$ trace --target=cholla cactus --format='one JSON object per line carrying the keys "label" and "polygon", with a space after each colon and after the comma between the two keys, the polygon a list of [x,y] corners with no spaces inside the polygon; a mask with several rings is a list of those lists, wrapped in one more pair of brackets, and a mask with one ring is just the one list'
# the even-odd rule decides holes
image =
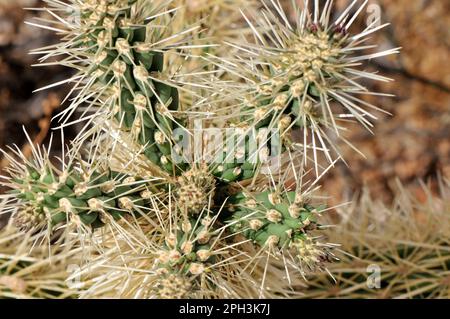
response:
{"label": "cholla cactus", "polygon": [[205,165],[202,165],[198,168],[194,167],[181,175],[178,179],[175,189],[177,200],[181,208],[187,210],[188,213],[195,214],[201,213],[202,208],[208,206],[209,202],[214,196],[216,182],[214,176],[209,172],[209,168]]}
{"label": "cholla cactus", "polygon": [[[97,110],[93,115],[85,115],[89,122],[113,121],[110,125],[117,123],[118,129],[126,131],[133,136],[133,140],[144,147],[143,153],[155,164],[172,173],[177,169],[171,159],[172,130],[185,125],[179,113],[182,109],[180,90],[187,91],[186,95],[191,95],[185,80],[177,71],[181,65],[164,65],[164,58],[171,54],[181,54],[175,50],[184,50],[190,46],[183,41],[183,35],[199,28],[194,26],[175,33],[171,32],[171,22],[173,18],[168,7],[172,1],[139,1],[135,0],[115,1],[83,1],[73,0],[66,3],[59,1],[49,1],[50,11],[55,15],[70,11],[69,20],[62,25],[63,41],[53,47],[36,50],[35,54],[46,54],[39,60],[43,62],[61,54],[69,55],[70,59],[64,59],[55,63],[77,69],[77,74],[65,82],[76,82],[73,91],[78,91],[70,106],[59,116],[67,121],[74,111],[82,105],[88,104],[83,114]],[[62,18],[55,21],[48,21],[49,25],[61,25]]]}
{"label": "cholla cactus", "polygon": [[[80,271],[82,281],[87,286],[81,293],[81,298],[100,298],[104,297],[123,298],[218,298],[291,297],[296,293],[289,289],[289,284],[278,279],[286,274],[281,271],[277,262],[268,264],[264,262],[264,256],[253,255],[253,243],[245,238],[238,238],[231,226],[221,222],[228,215],[226,211],[212,211],[208,205],[204,207],[193,217],[186,214],[176,202],[161,208],[161,217],[157,226],[144,226],[145,231],[136,233],[137,241],[131,244],[127,236],[115,235],[113,247],[88,263],[85,268]],[[293,276],[291,284],[301,285],[301,281]]]}
{"label": "cholla cactus", "polygon": [[[346,128],[340,123],[354,119],[369,129],[373,126],[370,121],[377,118],[371,111],[382,110],[361,99],[361,95],[378,94],[367,89],[364,85],[367,80],[390,81],[385,77],[361,69],[362,62],[396,53],[398,48],[367,54],[361,52],[377,47],[368,43],[372,34],[384,27],[378,17],[360,33],[352,35],[349,28],[365,7],[367,0],[352,15],[351,10],[358,1],[354,1],[332,22],[333,1],[327,0],[321,11],[318,1],[314,1],[314,7],[311,12],[308,1],[303,1],[303,5],[294,4],[294,22],[290,20],[277,1],[262,1],[266,9],[250,18],[246,18],[252,30],[256,43],[228,43],[231,47],[239,49],[237,56],[225,64],[225,68],[234,74],[241,76],[246,85],[232,86],[230,94],[237,99],[239,112],[234,112],[237,121],[259,126],[281,127],[288,146],[301,146],[306,160],[308,148],[314,151],[314,160],[317,164],[317,151],[324,152],[330,162],[333,162],[331,155],[332,151],[338,152],[335,141],[329,135],[329,129],[342,138],[340,132]],[[293,141],[289,135],[290,131],[296,128],[302,130],[303,137],[301,141]]]}
{"label": "cholla cactus", "polygon": [[[264,1],[260,28],[250,23],[248,28],[262,45],[241,43],[232,47],[241,51],[236,59],[225,57],[227,50],[215,50],[219,44],[207,41],[221,36],[195,34],[199,27],[185,24],[177,13],[177,1],[123,0],[48,0],[48,11],[56,20],[43,21],[43,27],[54,29],[63,35],[61,43],[34,52],[45,55],[39,60],[45,64],[59,64],[76,69],[76,75],[64,82],[75,82],[69,107],[58,116],[64,127],[76,110],[81,112],[81,120],[89,120],[58,165],[52,164],[47,152],[35,149],[32,161],[17,153],[21,160],[12,164],[6,184],[11,190],[6,211],[14,213],[14,219],[22,228],[57,236],[59,225],[66,226],[83,240],[87,230],[93,240],[82,243],[98,250],[98,254],[84,257],[79,274],[85,286],[77,295],[81,297],[123,297],[146,298],[294,297],[297,293],[291,289],[311,272],[325,272],[327,263],[334,260],[333,247],[322,236],[324,226],[319,221],[321,214],[330,209],[316,202],[313,193],[317,188],[318,179],[309,184],[305,182],[308,169],[306,161],[296,163],[292,152],[296,143],[289,134],[294,126],[312,129],[312,145],[304,137],[303,148],[317,150],[315,135],[323,145],[322,125],[339,129],[329,106],[332,100],[342,103],[351,116],[367,125],[367,112],[353,103],[365,103],[352,95],[366,92],[350,76],[357,76],[382,80],[380,76],[351,69],[357,62],[368,57],[352,57],[365,37],[378,29],[372,25],[362,34],[350,38],[345,32],[361,9],[351,18],[346,15],[353,5],[332,25],[329,21],[331,2],[327,2],[319,20],[318,2],[312,19],[307,8],[296,11],[298,27],[293,28],[277,2],[270,5]],[[193,143],[193,160],[180,146],[180,133],[197,136],[199,121],[208,128],[232,129],[224,147],[213,150],[212,163],[202,154],[214,143],[206,133]],[[217,6],[211,6],[210,17],[193,23],[212,23]],[[279,155],[285,158],[277,165],[263,161]],[[235,110],[229,98],[247,101]],[[44,62],[59,56],[66,56],[57,62]],[[101,237],[93,230],[104,225]],[[225,41],[234,42],[239,40],[228,35]],[[245,79],[245,84],[236,79],[236,75]],[[216,33],[214,25],[206,30]],[[377,56],[396,52],[392,49]],[[316,172],[319,164],[315,155]]]}
{"label": "cholla cactus", "polygon": [[6,227],[0,230],[0,299],[9,298],[19,299],[26,298],[40,298],[55,299],[72,298],[76,297],[76,290],[69,287],[68,279],[71,274],[70,273],[67,266],[71,264],[77,265],[79,262],[80,249],[72,246],[64,248],[56,247],[51,247],[52,255],[48,257],[48,247],[42,246],[34,247],[36,240],[30,233],[21,233],[9,223]]}
{"label": "cholla cactus", "polygon": [[[201,22],[201,26],[205,29],[204,32],[192,34],[193,42],[199,41],[201,44],[202,39],[206,38],[210,41],[217,43],[238,38],[246,33],[251,33],[250,29],[248,29],[242,16],[239,10],[253,10],[258,8],[258,1],[250,0],[217,0],[213,1],[203,0],[175,0],[172,5],[174,8],[178,8],[177,13],[181,15],[176,24],[180,30],[183,30],[187,24],[193,24]],[[215,54],[226,55],[227,48],[217,45],[206,50],[209,52],[214,51]]]}
{"label": "cholla cactus", "polygon": [[374,199],[366,192],[360,201],[350,209],[341,211],[343,220],[339,227],[328,231],[328,235],[342,244],[342,250],[352,255],[343,255],[340,261],[328,267],[337,282],[332,282],[323,276],[312,277],[306,289],[300,289],[305,298],[409,298],[439,298],[448,299],[450,295],[450,252],[449,248],[450,238],[450,183],[442,181],[440,185],[440,192],[436,195],[428,187],[422,186],[426,197],[422,202],[416,196],[400,186],[394,204],[388,207]]}
{"label": "cholla cactus", "polygon": [[305,195],[299,192],[281,192],[274,190],[268,190],[254,195],[241,193],[231,198],[233,204],[229,207],[234,212],[230,221],[233,232],[240,233],[245,237],[264,249],[276,258],[283,255],[283,259],[290,258],[293,265],[297,265],[302,275],[314,270],[324,270],[325,264],[334,258],[330,251],[334,246],[330,244],[321,244],[318,239],[313,237],[311,233],[321,227],[317,222],[323,207],[315,207],[307,203]]}
{"label": "cholla cactus", "polygon": [[27,230],[45,228],[50,232],[62,224],[70,223],[80,227],[85,226],[96,228],[131,213],[144,214],[148,212],[148,203],[153,195],[152,191],[157,183],[150,186],[148,181],[100,167],[88,162],[77,161],[71,157],[66,163],[60,163],[59,167],[51,162],[47,151],[39,148],[32,148],[35,158],[28,160],[19,150],[15,150],[21,161],[16,160],[7,154],[12,164],[7,170],[10,175],[4,185],[10,188],[7,197],[8,203],[5,212],[12,212],[16,227]]}

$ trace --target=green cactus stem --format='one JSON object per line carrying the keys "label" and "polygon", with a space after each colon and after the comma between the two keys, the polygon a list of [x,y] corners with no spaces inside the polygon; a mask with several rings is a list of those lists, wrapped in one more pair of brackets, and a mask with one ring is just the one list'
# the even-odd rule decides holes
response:
{"label": "green cactus stem", "polygon": [[14,217],[16,225],[21,228],[29,229],[35,226],[42,226],[50,224],[53,226],[71,221],[95,228],[100,227],[114,219],[118,219],[130,213],[138,213],[146,211],[145,204],[151,193],[146,182],[121,173],[109,171],[101,174],[96,172],[87,175],[75,170],[68,169],[60,173],[50,168],[40,171],[28,166],[28,175],[22,179],[14,178],[12,189],[8,192],[17,198],[19,204]]}
{"label": "green cactus stem", "polygon": [[331,260],[328,247],[322,247],[318,241],[311,234],[313,230],[318,230],[320,226],[317,220],[323,207],[315,207],[305,202],[297,192],[278,192],[269,190],[252,195],[243,193],[239,193],[231,198],[229,209],[234,213],[227,221],[233,233],[239,233],[262,248],[279,252],[286,251],[294,251],[293,255],[298,263],[311,269],[321,268],[323,264]]}

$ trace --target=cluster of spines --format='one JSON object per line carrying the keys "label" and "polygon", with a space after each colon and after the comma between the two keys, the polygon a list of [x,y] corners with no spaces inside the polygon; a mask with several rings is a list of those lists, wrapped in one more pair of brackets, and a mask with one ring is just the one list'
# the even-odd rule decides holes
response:
{"label": "cluster of spines", "polygon": [[[1,253],[0,262],[0,299],[35,299],[52,299],[75,298],[76,294],[75,289],[68,287],[67,280],[69,274],[67,265],[72,264],[77,264],[79,261],[77,252],[79,252],[73,243],[66,241],[64,247],[54,244],[50,247],[36,245],[37,242],[42,243],[43,239],[41,235],[31,232],[18,232],[11,221],[7,225],[0,229],[0,249]],[[89,251],[88,247],[85,252]]]}
{"label": "cluster of spines", "polygon": [[256,127],[261,127],[275,124],[287,132],[281,132],[288,134],[288,130],[295,127],[310,127],[315,124],[322,124],[327,118],[327,109],[321,110],[317,99],[324,103],[330,102],[323,100],[323,89],[332,87],[332,83],[339,83],[339,77],[333,73],[338,72],[345,66],[337,64],[339,58],[343,55],[339,49],[339,42],[346,40],[341,32],[330,32],[323,30],[318,30],[318,26],[311,26],[301,34],[295,37],[296,44],[291,44],[294,48],[293,52],[282,53],[280,57],[273,61],[265,76],[268,80],[262,81],[257,88],[255,97],[250,100],[248,106],[244,108],[244,112],[250,112],[251,116],[248,120],[254,119]]}
{"label": "cluster of spines", "polygon": [[324,207],[315,207],[307,203],[300,193],[294,192],[280,192],[267,190],[263,192],[252,194],[242,192],[231,198],[229,208],[233,213],[231,218],[227,220],[233,232],[240,234],[260,247],[271,251],[280,252],[284,250],[293,251],[292,255],[296,258],[298,263],[311,269],[319,268],[332,259],[326,249],[320,249],[317,239],[310,234],[319,227],[318,218]]}
{"label": "cluster of spines", "polygon": [[[163,74],[164,64],[164,53],[162,49],[154,49],[154,41],[160,41],[155,35],[167,32],[160,27],[157,18],[151,19],[139,11],[147,12],[140,1],[133,0],[120,3],[116,1],[97,1],[87,4],[81,13],[81,26],[85,28],[82,33],[83,37],[77,44],[78,49],[83,49],[92,54],[94,60],[86,72],[90,77],[90,85],[103,94],[109,102],[110,112],[118,122],[121,129],[130,132],[136,142],[144,147],[143,153],[151,161],[170,174],[180,170],[171,159],[172,130],[183,125],[179,120],[175,120],[173,113],[179,109],[179,98],[177,88],[169,84],[169,79]],[[155,4],[146,3],[149,7]]]}
{"label": "cluster of spines", "polygon": [[99,227],[113,219],[118,219],[130,213],[139,213],[147,210],[144,205],[149,196],[150,191],[143,180],[137,180],[131,176],[111,171],[107,171],[101,174],[94,172],[90,174],[83,174],[80,170],[68,168],[61,173],[49,166],[40,171],[31,167],[27,167],[27,177],[23,179],[15,179],[10,194],[18,198],[19,208],[15,215],[16,224],[21,228],[32,228],[36,226],[46,226],[49,222],[53,226],[70,221],[95,228]]}
{"label": "cluster of spines", "polygon": [[[267,190],[253,195],[243,191],[227,200],[227,209],[231,216],[217,213],[219,202],[215,203],[216,186],[254,178],[260,163],[251,157],[260,156],[266,158],[271,155],[268,147],[250,155],[250,145],[245,141],[241,148],[226,150],[222,163],[211,168],[197,170],[186,163],[174,163],[171,156],[174,149],[172,132],[175,128],[188,126],[179,101],[179,91],[163,73],[165,55],[163,50],[155,48],[152,36],[164,32],[146,16],[148,1],[130,0],[85,1],[81,6],[81,34],[72,44],[76,50],[85,49],[93,60],[82,76],[88,78],[87,88],[94,88],[76,98],[76,103],[106,99],[108,103],[98,102],[118,124],[120,129],[130,134],[143,148],[142,152],[150,161],[174,177],[168,182],[174,189],[177,204],[183,218],[174,222],[172,231],[166,233],[164,243],[157,259],[157,272],[164,276],[155,288],[160,296],[168,296],[179,288],[182,297],[197,284],[195,276],[201,276],[215,261],[214,246],[219,240],[218,233],[224,226],[231,240],[241,236],[270,254],[293,253],[302,270],[306,267],[310,270],[321,269],[324,262],[330,259],[329,251],[311,233],[319,227],[317,220],[322,208],[316,208],[303,201],[296,192],[274,192]],[[278,33],[279,21],[269,28],[282,37],[274,41],[288,41],[289,50],[275,57],[271,53],[269,59],[257,66],[257,88],[250,92],[254,97],[246,100],[237,121],[227,121],[226,126],[235,125],[240,131],[277,127],[286,142],[291,127],[304,127],[319,132],[318,124],[328,124],[328,115],[336,128],[329,104],[330,97],[345,106],[355,118],[367,125],[366,113],[354,103],[361,100],[349,97],[352,88],[342,87],[343,80],[342,73],[350,62],[354,63],[359,60],[346,60],[344,52],[347,38],[346,28],[327,26],[330,6],[328,1],[319,23],[305,25],[307,10],[301,16],[301,29],[294,31],[281,12],[286,26]],[[104,173],[92,173],[86,176],[73,169],[56,176],[53,170],[43,172],[29,171],[25,182],[15,181],[14,187],[19,201],[25,209],[20,212],[18,220],[29,222],[22,214],[29,214],[32,222],[46,221],[55,224],[74,218],[82,224],[97,227],[104,225],[110,217],[117,219],[128,213],[146,211],[147,198],[151,195],[144,180],[108,170]],[[201,218],[206,206],[210,206],[213,218]],[[226,159],[235,150],[244,161]],[[375,76],[368,76],[362,73],[355,73],[367,78],[383,79]],[[356,85],[356,94],[365,90]],[[264,42],[257,30],[253,28],[256,36]],[[341,89],[341,95],[334,93],[334,89]],[[109,188],[111,180],[118,183]],[[321,134],[317,135],[323,145]]]}
{"label": "cluster of spines", "polygon": [[217,238],[214,220],[206,215],[205,217],[197,219],[191,218],[187,218],[175,226],[173,231],[166,236],[165,241],[165,247],[159,252],[158,267],[162,273],[173,272],[189,276],[196,276],[201,275],[214,260],[213,251],[213,244]]}
{"label": "cluster of spines", "polygon": [[[376,46],[364,45],[370,35],[386,25],[379,25],[380,21],[374,21],[360,34],[350,34],[349,28],[367,4],[366,0],[354,14],[348,13],[356,3],[355,0],[335,21],[331,21],[332,1],[326,1],[323,8],[316,3],[312,13],[306,0],[302,5],[293,5],[297,13],[296,21],[289,21],[280,4],[273,1],[262,1],[265,7],[264,16],[256,17],[255,24],[246,18],[252,28],[257,44],[231,43],[232,47],[240,51],[224,68],[233,70],[233,74],[241,75],[246,83],[237,103],[241,108],[237,121],[244,121],[257,126],[281,127],[287,146],[302,146],[305,158],[309,148],[313,149],[316,162],[318,151],[323,152],[329,161],[333,161],[331,154],[340,152],[337,144],[329,135],[331,130],[345,142],[349,143],[339,132],[345,129],[341,123],[354,119],[368,129],[372,127],[371,120],[377,120],[372,110],[381,111],[379,108],[361,99],[361,95],[379,93],[370,92],[360,80],[390,81],[390,79],[359,69],[363,61],[393,54],[399,52],[397,48],[365,55],[361,51]],[[301,142],[291,143],[290,132],[295,128],[302,129],[304,137]],[[232,92],[240,87],[231,87]]]}
{"label": "cluster of spines", "polygon": [[160,277],[154,284],[152,288],[156,297],[159,299],[185,299],[192,296],[192,284],[186,276],[184,276],[172,273],[162,273]]}
{"label": "cluster of spines", "polygon": [[345,254],[341,254],[340,259],[328,267],[333,279],[327,275],[319,274],[310,277],[307,287],[300,289],[304,298],[387,299],[432,299],[441,298],[448,299],[450,295],[450,253],[448,249],[450,242],[450,181],[441,181],[437,190],[424,185],[422,189],[426,199],[417,198],[417,193],[400,186],[391,205],[387,205],[372,197],[367,190],[352,208],[339,211],[343,218],[337,226],[326,231],[327,236],[332,240],[338,239]]}
{"label": "cluster of spines", "polygon": [[200,214],[203,208],[213,205],[212,201],[214,198],[216,185],[216,181],[213,175],[210,174],[208,166],[204,164],[203,165],[195,166],[185,172],[177,178],[174,191],[177,202],[181,209],[189,214]]}

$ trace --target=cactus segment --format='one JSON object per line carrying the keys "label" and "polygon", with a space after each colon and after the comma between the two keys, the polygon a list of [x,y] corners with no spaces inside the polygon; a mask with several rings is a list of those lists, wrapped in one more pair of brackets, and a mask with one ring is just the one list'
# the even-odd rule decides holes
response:
{"label": "cactus segment", "polygon": [[[344,72],[345,64],[338,62],[346,56],[342,49],[348,42],[348,36],[343,32],[336,29],[327,29],[314,25],[303,30],[302,35],[291,39],[289,45],[293,50],[281,53],[279,59],[273,62],[265,75],[271,80],[262,82],[258,89],[250,108],[245,111],[252,111],[257,126],[261,126],[276,122],[279,127],[304,127],[309,128],[313,125],[326,121],[329,109],[325,108],[326,100],[326,90],[336,85],[341,81],[339,74]],[[321,108],[320,103],[324,104]]]}
{"label": "cactus segment", "polygon": [[28,176],[22,180],[15,180],[14,187],[9,193],[15,195],[19,203],[19,207],[15,215],[15,223],[18,227],[28,229],[36,226],[55,225],[72,221],[80,225],[90,226],[94,228],[100,227],[112,220],[116,220],[130,213],[139,213],[145,211],[144,205],[148,196],[144,195],[148,192],[146,182],[121,173],[110,171],[101,174],[96,172],[89,175],[83,174],[76,170],[68,169],[61,173],[49,168],[40,172],[28,166]]}
{"label": "cactus segment", "polygon": [[211,171],[218,179],[223,184],[227,184],[251,179],[257,175],[263,166],[271,165],[271,160],[276,159],[286,149],[282,143],[282,137],[277,130],[272,130],[267,127],[260,128],[244,125],[233,127],[235,134],[227,137],[234,140],[230,146],[226,145],[223,151],[219,153],[215,160],[215,163],[221,163],[214,166]]}
{"label": "cactus segment", "polygon": [[191,215],[197,215],[202,213],[202,209],[213,204],[212,200],[214,196],[216,182],[213,175],[209,174],[209,168],[205,165],[201,165],[198,167],[193,167],[177,178],[177,182],[175,185],[175,196],[180,209]]}
{"label": "cactus segment", "polygon": [[119,125],[120,129],[130,132],[135,142],[143,146],[143,154],[152,162],[171,174],[184,169],[183,164],[176,165],[171,157],[172,142],[172,131],[178,127],[183,128],[185,123],[180,119],[176,119],[175,114],[179,109],[179,97],[178,89],[171,84],[169,76],[164,73],[164,48],[159,48],[157,42],[164,42],[164,31],[161,27],[162,22],[157,18],[149,19],[148,15],[155,15],[152,8],[158,6],[148,1],[125,0],[121,1],[105,0],[101,1],[87,1],[81,7],[80,34],[75,44],[77,50],[84,50],[93,57],[94,63],[90,64],[85,72],[90,77],[89,84],[94,92],[89,94],[99,95],[107,100],[105,104]]}
{"label": "cactus segment", "polygon": [[165,236],[165,243],[163,248],[158,252],[157,265],[157,272],[162,275],[177,276],[190,281],[194,286],[196,283],[196,277],[200,278],[209,267],[214,264],[216,258],[214,254],[214,244],[218,236],[213,227],[214,220],[208,217],[193,218],[186,217],[179,221],[173,231]]}
{"label": "cactus segment", "polygon": [[230,210],[234,213],[227,221],[233,233],[239,233],[263,249],[280,253],[287,251],[294,257],[295,262],[299,264],[302,272],[307,268],[309,270],[322,269],[325,263],[331,261],[331,254],[329,249],[318,242],[317,237],[313,237],[310,233],[320,227],[317,220],[323,207],[315,207],[303,201],[300,195],[295,192],[273,192],[269,190],[253,195],[242,193],[236,195],[230,199]]}
{"label": "cactus segment", "polygon": [[289,246],[293,243],[304,240],[308,231],[313,230],[317,228],[317,218],[320,212],[311,205],[295,202],[295,192],[288,192],[283,194],[271,193],[269,190],[250,197],[239,195],[231,199],[232,205],[236,209],[228,223],[234,222],[231,227],[234,232],[241,232],[247,238],[252,240],[260,246],[265,246],[270,238],[276,239],[276,246],[281,249]]}

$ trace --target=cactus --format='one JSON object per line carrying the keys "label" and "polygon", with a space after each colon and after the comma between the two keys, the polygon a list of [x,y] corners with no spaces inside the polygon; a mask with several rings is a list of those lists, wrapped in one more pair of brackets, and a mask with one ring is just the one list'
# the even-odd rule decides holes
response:
{"label": "cactus", "polygon": [[94,228],[100,227],[114,219],[119,219],[130,213],[141,214],[148,212],[147,204],[156,185],[150,186],[147,181],[107,169],[103,171],[98,168],[92,169],[90,164],[71,160],[69,165],[60,170],[48,160],[48,153],[34,150],[36,154],[46,154],[29,161],[20,153],[25,162],[15,161],[10,157],[13,166],[8,169],[11,177],[5,185],[9,187],[9,197],[12,202],[9,205],[14,212],[13,219],[17,227],[25,230],[43,228],[47,226],[50,231],[62,223],[72,223]]}
{"label": "cactus", "polygon": [[[358,69],[363,61],[398,53],[399,49],[395,48],[365,55],[359,52],[367,47],[361,44],[368,42],[371,35],[385,26],[377,18],[361,33],[352,35],[349,30],[352,24],[364,8],[365,2],[352,16],[349,12],[358,1],[354,2],[332,22],[332,1],[326,1],[321,12],[319,4],[315,2],[314,9],[310,12],[307,0],[302,7],[294,5],[295,21],[289,21],[281,6],[274,1],[262,1],[265,7],[264,14],[258,14],[252,19],[245,16],[254,32],[256,43],[233,43],[231,47],[239,49],[237,56],[225,66],[235,74],[241,76],[246,85],[232,86],[231,91],[239,90],[239,94],[232,94],[237,98],[236,107],[240,107],[240,111],[235,113],[235,121],[259,127],[263,126],[278,127],[286,145],[291,147],[295,146],[303,148],[305,159],[309,148],[313,148],[315,163],[318,151],[323,151],[331,164],[333,161],[331,151],[339,151],[329,132],[330,131],[348,143],[340,134],[345,128],[341,123],[353,119],[370,129],[373,125],[370,121],[378,118],[371,112],[383,110],[359,98],[365,94],[378,94],[368,90],[361,82],[366,80],[391,81],[388,78]],[[292,140],[290,132],[295,129],[303,131],[302,143]]]}
{"label": "cactus", "polygon": [[207,165],[203,165],[198,168],[194,167],[178,177],[175,189],[177,201],[181,208],[187,210],[188,213],[193,214],[201,213],[201,209],[208,206],[210,199],[214,197],[215,187],[216,182],[214,178],[210,173]]}
{"label": "cactus", "polygon": [[[341,214],[344,219],[337,229],[327,231],[329,237],[342,243],[341,249],[348,254],[340,256],[340,260],[328,268],[336,282],[322,276],[311,278],[307,288],[301,290],[304,298],[364,298],[368,299],[387,298],[439,298],[448,299],[450,295],[450,253],[449,249],[450,235],[450,208],[449,203],[450,183],[442,181],[440,185],[440,192],[436,195],[427,187],[423,186],[423,191],[426,195],[425,200],[419,201],[414,194],[400,186],[394,204],[388,207],[374,199],[366,191],[360,201],[347,211],[343,210]],[[373,275],[379,275],[378,279]]]}
{"label": "cactus", "polygon": [[324,270],[324,263],[332,260],[332,255],[325,244],[320,244],[317,239],[312,237],[310,233],[320,227],[316,222],[322,208],[316,208],[304,202],[302,194],[294,192],[281,193],[271,190],[258,193],[254,196],[241,193],[231,199],[232,205],[230,209],[235,210],[229,222],[234,233],[241,233],[246,238],[251,240],[259,246],[280,253],[289,251],[294,263],[298,264],[302,273],[318,269]]}
{"label": "cactus", "polygon": [[[206,39],[210,42],[218,44],[222,42],[231,40],[250,32],[242,18],[242,16],[237,8],[248,10],[253,10],[258,8],[258,1],[250,0],[222,0],[218,1],[198,0],[176,0],[172,3],[172,7],[180,9],[177,12],[179,17],[172,27],[177,31],[177,26],[180,31],[184,29],[186,25],[196,24],[200,21],[204,32],[192,32],[192,43],[202,43]],[[207,48],[201,48],[209,53],[214,52],[214,55],[227,56],[227,49],[219,45],[215,45]]]}
{"label": "cactus", "polygon": [[[245,246],[246,240],[232,240],[234,236],[230,226],[220,223],[227,211],[212,212],[206,205],[194,217],[190,217],[176,205],[162,207],[160,223],[156,227],[146,227],[144,232],[136,244],[130,244],[128,240],[119,240],[120,250],[113,243],[109,249],[86,265],[80,272],[82,281],[88,286],[80,293],[82,298],[163,298],[167,299],[190,298],[253,298],[257,296],[273,298],[291,297],[296,294],[287,287],[286,283],[278,279],[284,275],[277,264],[266,265],[258,262],[252,266],[252,271],[249,270],[249,260],[254,258]],[[300,284],[300,280],[292,278],[293,284]],[[129,269],[129,271],[117,271],[117,269]]]}
{"label": "cactus", "polygon": [[64,249],[52,247],[52,256],[47,255],[47,247],[34,247],[36,239],[29,233],[20,233],[12,224],[9,224],[0,230],[0,250],[2,253],[0,257],[0,299],[25,299],[40,299],[44,298],[49,299],[54,299],[75,298],[77,289],[72,289],[68,287],[67,280],[70,274],[67,268],[67,265],[79,263],[79,256],[80,250],[74,246]]}
{"label": "cactus", "polygon": [[[180,109],[178,83],[172,79],[174,75],[165,65],[164,59],[167,51],[177,49],[177,43],[186,30],[178,34],[170,34],[170,11],[164,11],[167,4],[163,2],[159,4],[149,0],[143,1],[132,0],[120,1],[104,1],[68,1],[67,10],[73,13],[68,17],[79,21],[71,25],[72,29],[65,32],[64,41],[49,49],[36,51],[35,53],[48,53],[40,61],[44,61],[62,52],[74,57],[70,61],[62,60],[57,63],[78,69],[78,74],[73,78],[78,80],[74,90],[79,87],[80,91],[67,109],[59,115],[67,121],[75,109],[79,108],[84,103],[89,105],[83,115],[94,109],[112,119],[114,118],[120,130],[124,130],[133,136],[133,140],[144,147],[143,153],[156,165],[171,173],[177,170],[171,158],[172,129],[184,126],[183,119],[178,118]],[[58,1],[50,1],[51,9],[58,12],[64,4]]]}
{"label": "cactus", "polygon": [[[7,210],[21,228],[74,243],[80,242],[99,251],[84,258],[80,273],[86,287],[76,293],[81,297],[199,298],[244,297],[294,297],[298,294],[291,289],[310,273],[326,272],[327,265],[335,259],[333,251],[336,245],[324,241],[324,227],[319,220],[327,208],[312,195],[320,178],[306,183],[309,168],[306,149],[314,149],[313,162],[319,177],[317,151],[321,147],[333,164],[325,143],[324,128],[338,129],[336,112],[329,106],[340,102],[346,111],[345,117],[355,118],[366,126],[372,125],[365,117],[374,117],[356,103],[373,108],[355,96],[367,91],[348,76],[385,81],[381,76],[353,69],[356,62],[397,52],[393,49],[367,56],[357,56],[358,44],[380,28],[371,25],[361,34],[350,36],[346,31],[365,5],[353,15],[347,15],[354,4],[335,22],[329,21],[332,3],[328,0],[322,13],[316,1],[313,17],[307,8],[296,7],[296,24],[294,28],[277,2],[262,1],[263,11],[255,13],[259,28],[243,13],[248,26],[242,36],[234,31],[224,36],[211,24],[205,34],[199,32],[199,23],[212,23],[218,6],[202,7],[202,21],[184,21],[177,8],[178,1],[122,0],[48,0],[48,10],[56,20],[44,22],[43,27],[57,29],[62,35],[61,43],[33,52],[44,55],[40,60],[45,65],[54,63],[74,68],[77,73],[65,82],[74,82],[70,104],[58,117],[62,127],[86,120],[86,124],[58,165],[52,164],[47,152],[34,148],[34,159],[29,160],[16,151],[21,160],[13,162],[5,186],[9,187]],[[215,143],[202,130],[209,128],[234,132],[226,137],[226,145],[214,151],[210,163],[202,153]],[[195,141],[193,159],[182,152],[179,133],[197,136],[199,121],[203,125],[200,139]],[[305,132],[302,146],[290,136],[294,127]],[[57,226],[73,224],[74,234],[59,235]],[[270,160],[279,156],[283,158],[278,169]],[[236,17],[238,7],[230,6],[231,18]],[[76,111],[81,114],[78,120],[68,121]],[[86,241],[85,229],[89,230],[90,240]],[[221,39],[228,44],[209,42]],[[106,224],[101,233],[95,229]],[[298,154],[302,165],[294,160]],[[54,58],[60,61],[44,62]]]}

